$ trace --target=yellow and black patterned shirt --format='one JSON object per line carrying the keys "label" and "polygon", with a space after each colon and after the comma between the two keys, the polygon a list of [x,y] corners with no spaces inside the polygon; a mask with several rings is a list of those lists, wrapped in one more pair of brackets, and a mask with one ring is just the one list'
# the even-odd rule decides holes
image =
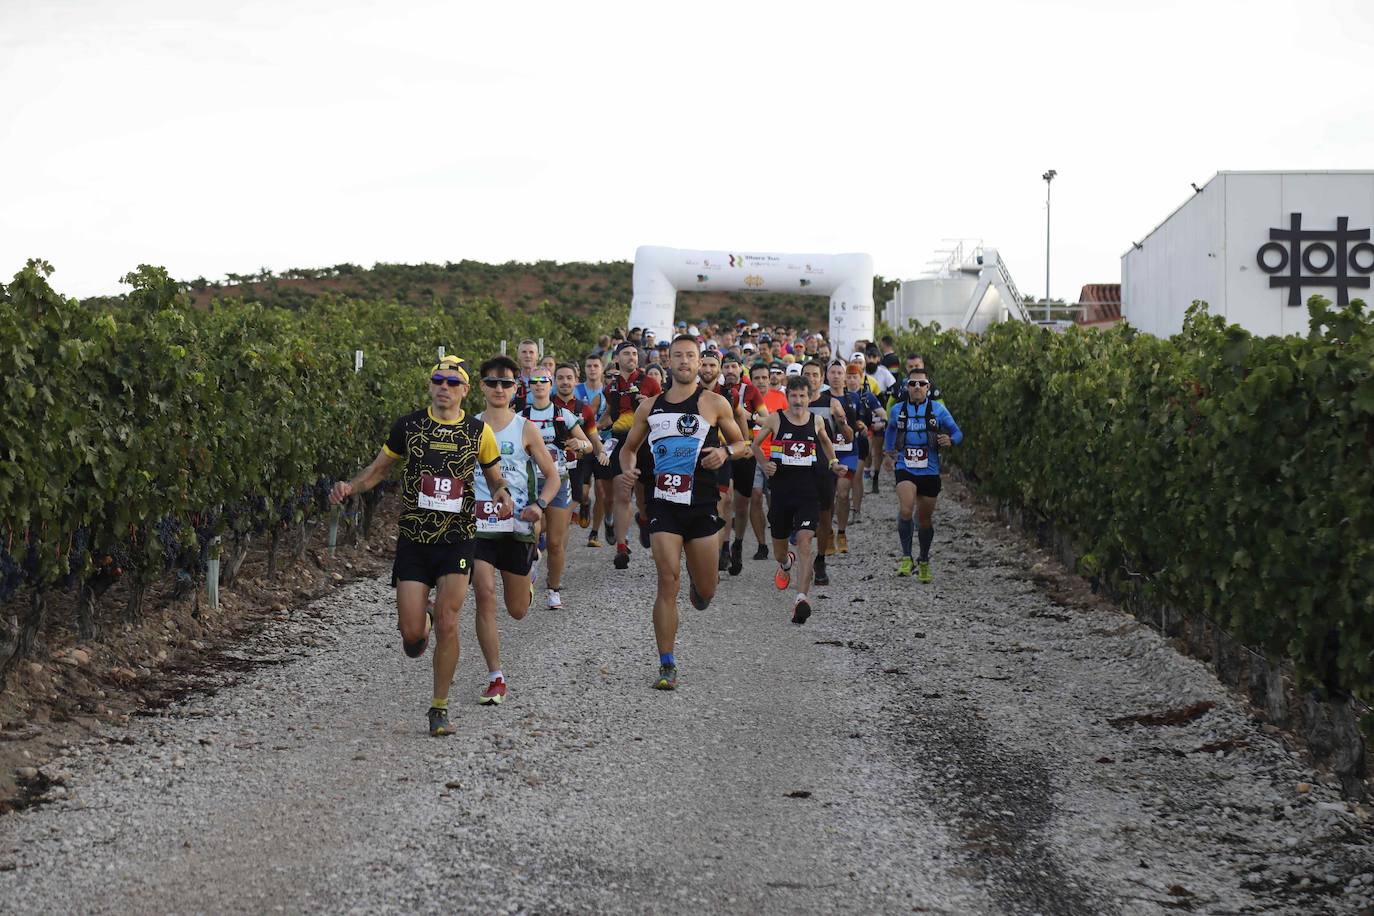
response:
{"label": "yellow and black patterned shirt", "polygon": [[403,507],[399,523],[401,537],[423,544],[452,543],[475,537],[473,486],[478,464],[487,467],[500,461],[500,452],[493,432],[484,422],[461,413],[455,421],[439,420],[426,408],[400,418],[393,426],[383,449],[390,456],[405,463],[402,484]]}

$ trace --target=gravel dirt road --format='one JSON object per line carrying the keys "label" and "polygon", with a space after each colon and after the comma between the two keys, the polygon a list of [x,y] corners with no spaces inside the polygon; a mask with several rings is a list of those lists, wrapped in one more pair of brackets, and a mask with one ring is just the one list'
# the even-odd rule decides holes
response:
{"label": "gravel dirt road", "polygon": [[[868,502],[869,519],[851,529],[852,555],[837,558],[808,625],[789,624],[790,605],[771,585],[772,564],[750,561],[702,613],[684,604],[677,693],[648,689],[656,669],[650,620],[652,572],[646,551],[636,550],[629,571],[613,570],[610,549],[589,550],[574,528],[564,610],[501,623],[510,696],[498,709],[475,705],[485,675],[467,604],[453,713],[459,734],[440,741],[423,732],[430,666],[400,654],[391,591],[383,580],[352,584],[265,630],[193,694],[44,763],[48,802],[0,818],[0,910],[17,913],[326,911],[876,913],[1367,913],[1374,904],[1374,856],[1367,810],[1352,808],[1197,662],[1111,606],[1055,600],[1026,545],[948,489],[938,517],[935,585],[896,578],[891,493]],[[1175,726],[1110,721],[1193,706],[1194,716]]]}

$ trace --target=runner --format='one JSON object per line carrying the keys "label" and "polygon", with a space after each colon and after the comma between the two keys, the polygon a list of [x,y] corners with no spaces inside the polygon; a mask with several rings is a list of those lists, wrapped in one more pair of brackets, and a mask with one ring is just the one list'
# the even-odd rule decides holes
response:
{"label": "runner", "polygon": [[[623,444],[634,422],[635,412],[641,403],[658,395],[662,389],[656,381],[637,368],[638,351],[633,344],[626,342],[617,347],[615,358],[617,373],[607,381],[603,394],[608,404],[606,415],[599,421],[612,431],[611,460],[616,476],[622,473],[620,461]],[[650,543],[644,488],[642,483],[638,488],[619,486],[614,489],[614,541],[616,548],[614,564],[617,569],[628,569],[630,553],[626,540],[632,512],[632,503],[637,507],[636,519],[638,523],[640,544],[647,549]],[[638,465],[645,474],[651,461],[646,454],[638,456]]]}
{"label": "runner", "polygon": [[[801,375],[810,387],[813,400],[809,403],[811,412],[824,421],[826,434],[832,442],[842,434],[846,441],[852,441],[852,431],[848,426],[840,399],[828,391],[822,391],[823,368],[818,362],[812,361],[801,367]],[[833,537],[831,528],[835,498],[836,479],[832,474],[826,473],[818,478],[820,485],[820,512],[817,554],[814,561],[816,585],[828,585],[830,581],[826,567],[826,556],[833,552]]]}
{"label": "runner", "polygon": [[[605,454],[609,457],[613,443],[612,434],[608,423],[603,426],[602,419],[607,413],[607,400],[604,394],[604,385],[611,370],[602,370],[606,359],[596,353],[586,357],[586,381],[578,385],[579,398],[589,405],[596,418],[596,424],[588,429],[598,429]],[[602,547],[600,532],[604,523],[606,530],[606,541],[613,541],[614,496],[612,486],[614,467],[608,462],[605,466],[598,462],[590,466],[593,485],[594,504],[588,542],[589,547]],[[618,374],[618,367],[613,371]]]}
{"label": "runner", "polygon": [[844,414],[848,434],[837,429],[832,440],[835,452],[845,472],[836,479],[835,509],[834,514],[837,527],[833,548],[836,553],[848,554],[847,526],[850,513],[850,496],[853,483],[859,472],[859,453],[857,441],[867,439],[866,428],[859,426],[857,407],[852,406],[846,396],[846,365],[840,358],[829,362],[827,366],[827,392],[836,397]]}
{"label": "runner", "polygon": [[552,401],[559,406],[567,409],[576,417],[588,441],[595,439],[593,457],[581,461],[575,454],[568,457],[568,465],[573,507],[579,526],[585,529],[591,525],[591,491],[592,469],[603,452],[599,435],[597,435],[595,414],[588,401],[579,397],[575,392],[582,386],[577,380],[577,367],[573,362],[559,364],[555,370],[555,395]]}
{"label": "runner", "polygon": [[[498,705],[506,695],[506,684],[501,664],[499,631],[496,620],[496,570],[501,570],[506,613],[514,620],[522,620],[529,611],[533,591],[531,572],[534,559],[535,525],[542,519],[551,500],[559,494],[561,484],[558,469],[535,425],[509,408],[516,381],[517,366],[508,356],[494,356],[482,363],[479,372],[486,409],[481,416],[497,439],[503,476],[508,484],[512,503],[506,510],[493,504],[490,490],[479,481],[475,489],[477,508],[474,573],[475,625],[477,637],[488,667],[488,683],[478,699],[482,705]],[[536,473],[543,483],[536,491]],[[542,387],[547,398],[547,384],[530,388]]]}
{"label": "runner", "polygon": [[[785,590],[793,580],[793,570],[798,569],[792,622],[803,625],[812,613],[808,593],[812,579],[811,551],[816,530],[820,523],[823,475],[831,478],[840,468],[822,418],[811,411],[811,387],[804,377],[793,377],[787,381],[787,408],[764,417],[754,435],[752,450],[761,469],[770,482],[771,496],[769,517],[774,553],[779,565],[773,581],[779,590]],[[827,470],[821,471],[817,465],[817,450],[827,459]],[[795,538],[796,551],[789,550],[789,540]],[[765,441],[771,443],[767,453],[763,446]]]}
{"label": "runner", "polygon": [[517,355],[519,368],[516,388],[510,403],[511,410],[518,411],[524,408],[528,402],[528,379],[537,366],[539,358],[539,349],[537,341],[530,338],[522,338],[517,345]]}
{"label": "runner", "polygon": [[[731,576],[739,575],[743,567],[744,536],[748,525],[752,524],[760,551],[767,556],[763,511],[763,488],[757,461],[751,456],[731,461],[734,496],[733,525],[734,540],[730,548],[728,572]],[[723,385],[722,395],[736,408],[736,419],[747,438],[752,439],[753,432],[769,411],[761,391],[767,388],[767,367],[756,367],[757,383],[743,377],[743,368],[738,357],[731,355],[724,358],[722,365]]]}
{"label": "runner", "polygon": [[[565,407],[555,405],[551,399],[552,379],[541,367],[529,380],[531,402],[520,414],[535,426],[556,468],[560,484],[544,511],[544,527],[548,559],[547,574],[547,608],[562,609],[561,591],[562,575],[566,562],[566,544],[571,518],[571,484],[572,466],[580,456],[601,452],[600,440],[593,444],[582,429],[578,417]],[[570,392],[575,370],[565,363],[564,373],[567,378],[567,387]],[[541,470],[535,485],[542,490],[545,476]]]}
{"label": "runner", "polygon": [[906,386],[909,398],[892,405],[886,433],[884,470],[895,469],[899,507],[898,530],[902,553],[898,568],[898,576],[909,576],[912,572],[912,518],[914,509],[919,525],[918,579],[925,584],[933,580],[929,560],[929,552],[934,535],[933,515],[941,484],[939,450],[960,443],[963,435],[947,408],[929,397],[930,382],[924,369],[913,369],[908,375]]}
{"label": "runner", "polygon": [[857,418],[859,426],[856,441],[859,459],[858,466],[850,492],[852,502],[851,521],[856,524],[860,522],[862,505],[865,489],[862,481],[870,474],[879,474],[878,462],[873,460],[871,456],[882,453],[881,440],[874,446],[872,441],[881,437],[886,425],[885,413],[880,402],[867,383],[869,379],[865,376],[862,354],[855,354],[856,358],[849,363],[846,372],[846,391],[844,396],[847,415],[852,409]]}
{"label": "runner", "polygon": [[[730,565],[729,545],[731,492],[732,484],[732,463],[728,461],[717,470],[717,487],[719,495],[716,514],[728,523],[721,529],[718,540],[718,571],[722,572],[727,571]],[[734,406],[728,395],[722,390],[721,381],[722,358],[720,353],[713,349],[705,349],[700,354],[698,376],[700,384],[704,390],[721,395],[731,404],[733,410]]]}
{"label": "runner", "polygon": [[714,596],[718,582],[716,538],[724,522],[715,512],[717,500],[716,473],[730,458],[743,455],[744,444],[730,405],[721,396],[702,390],[697,381],[701,355],[695,338],[680,334],[670,344],[671,389],[641,403],[635,412],[632,427],[620,451],[624,472],[617,484],[627,492],[641,476],[638,450],[646,443],[653,456],[649,526],[653,556],[657,570],[657,588],[653,616],[659,659],[659,671],[654,688],[673,691],[678,680],[674,651],[678,622],[677,602],[682,560],[685,552],[689,581],[689,597],[694,607],[704,610]]}
{"label": "runner", "polygon": [[[392,426],[387,440],[372,463],[350,481],[336,481],[331,490],[331,502],[337,504],[352,495],[364,493],[385,479],[396,461],[404,461],[401,495],[402,506],[392,579],[397,595],[398,621],[406,656],[417,658],[424,654],[432,622],[435,637],[432,701],[427,716],[431,736],[452,735],[448,714],[448,695],[459,657],[458,615],[466,595],[474,559],[475,516],[472,493],[475,480],[483,483],[500,513],[510,514],[513,505],[510,490],[502,475],[499,446],[491,428],[480,419],[466,416],[461,406],[470,386],[463,360],[448,355],[430,370],[430,406],[400,418]],[[430,588],[438,588],[431,619],[427,609]]]}

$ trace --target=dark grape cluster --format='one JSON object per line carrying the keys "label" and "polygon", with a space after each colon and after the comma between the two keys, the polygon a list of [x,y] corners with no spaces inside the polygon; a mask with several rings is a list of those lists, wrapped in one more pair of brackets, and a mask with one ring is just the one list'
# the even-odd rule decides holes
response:
{"label": "dark grape cluster", "polygon": [[181,522],[169,516],[165,516],[156,522],[154,527],[161,551],[164,570],[171,570],[177,566],[182,553],[181,536],[183,526]]}
{"label": "dark grape cluster", "polygon": [[8,602],[24,581],[24,577],[19,565],[4,547],[0,547],[0,604]]}

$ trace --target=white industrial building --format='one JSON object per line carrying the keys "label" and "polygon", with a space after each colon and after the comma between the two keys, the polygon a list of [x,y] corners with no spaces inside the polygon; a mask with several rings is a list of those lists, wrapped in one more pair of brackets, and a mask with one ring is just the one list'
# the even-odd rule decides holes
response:
{"label": "white industrial building", "polygon": [[956,242],[953,247],[942,252],[945,256],[931,273],[914,280],[902,281],[895,297],[885,304],[882,315],[884,321],[893,328],[902,329],[917,321],[926,324],[938,323],[940,327],[982,332],[993,323],[1010,319],[1030,320],[1022,304],[1023,300],[996,249],[986,248],[973,240],[950,240]]}
{"label": "white industrial building", "polygon": [[1180,331],[1186,311],[1195,299],[1208,302],[1209,311],[1260,335],[1306,333],[1308,326],[1307,299],[1316,292],[1338,304],[1354,298],[1370,299],[1370,277],[1374,272],[1374,249],[1369,231],[1374,224],[1374,171],[1219,172],[1148,235],[1138,241],[1122,256],[1122,315],[1133,327],[1163,337]]}

